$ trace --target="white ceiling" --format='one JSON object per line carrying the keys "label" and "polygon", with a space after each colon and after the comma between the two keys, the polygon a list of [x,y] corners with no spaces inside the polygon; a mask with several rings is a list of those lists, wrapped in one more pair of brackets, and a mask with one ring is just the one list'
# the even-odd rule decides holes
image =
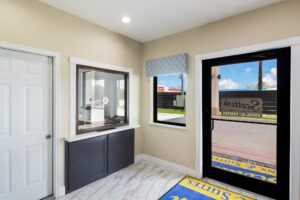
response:
{"label": "white ceiling", "polygon": [[[214,21],[262,7],[281,1],[282,0],[39,0],[39,1],[94,23],[124,35],[141,42],[146,42],[163,37],[168,35],[186,30]],[[129,16],[131,19],[131,23],[127,24],[122,23],[120,19],[124,16]]]}

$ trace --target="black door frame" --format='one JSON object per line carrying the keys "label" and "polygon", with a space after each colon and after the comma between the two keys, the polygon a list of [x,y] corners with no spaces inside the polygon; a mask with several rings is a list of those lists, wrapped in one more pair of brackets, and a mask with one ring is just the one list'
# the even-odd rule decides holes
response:
{"label": "black door frame", "polygon": [[[256,52],[233,56],[204,60],[202,62],[202,101],[203,117],[202,121],[203,125],[203,177],[207,177],[245,189],[253,192],[277,199],[289,200],[290,160],[290,79],[291,57],[291,47],[287,48],[283,48]],[[277,59],[277,74],[280,74],[277,77],[277,125],[277,184],[273,184],[222,170],[211,166],[211,158],[212,154],[211,149],[212,140],[211,135],[211,68],[216,66],[263,60],[267,60],[270,59]]]}

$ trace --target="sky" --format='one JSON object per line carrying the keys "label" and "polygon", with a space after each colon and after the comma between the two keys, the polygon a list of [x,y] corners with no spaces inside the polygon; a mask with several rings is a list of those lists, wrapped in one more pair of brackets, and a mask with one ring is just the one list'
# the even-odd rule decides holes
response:
{"label": "sky", "polygon": [[[162,85],[166,86],[170,88],[179,88],[180,90],[181,86],[181,80],[179,75],[177,74],[175,75],[166,75],[158,76],[158,77],[157,81],[158,85]],[[185,86],[186,89],[186,84],[184,84]]]}
{"label": "sky", "polygon": [[[228,65],[220,66],[219,69],[219,74],[221,75],[221,79],[219,82],[219,90],[257,90],[258,76],[258,68],[259,62],[247,62],[249,63],[244,63]],[[277,90],[277,59],[267,60],[263,61],[263,90]]]}
{"label": "sky", "polygon": [[[257,90],[258,76],[258,68],[259,62],[247,62],[249,63],[244,63],[227,65],[219,66],[219,74],[221,75],[221,79],[219,81],[219,90],[223,91],[226,90]],[[263,90],[277,90],[277,59],[267,60],[263,61]],[[166,86],[170,88],[181,88],[181,83],[179,75],[163,75],[158,77],[158,85],[162,85]],[[186,89],[186,83],[185,86]]]}

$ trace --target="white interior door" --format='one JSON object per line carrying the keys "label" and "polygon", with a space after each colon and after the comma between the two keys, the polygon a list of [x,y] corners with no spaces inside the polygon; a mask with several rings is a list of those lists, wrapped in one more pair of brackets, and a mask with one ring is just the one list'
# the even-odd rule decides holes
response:
{"label": "white interior door", "polygon": [[40,199],[52,194],[52,138],[48,137],[52,135],[52,58],[43,56],[3,49],[0,49],[0,200],[35,200]]}

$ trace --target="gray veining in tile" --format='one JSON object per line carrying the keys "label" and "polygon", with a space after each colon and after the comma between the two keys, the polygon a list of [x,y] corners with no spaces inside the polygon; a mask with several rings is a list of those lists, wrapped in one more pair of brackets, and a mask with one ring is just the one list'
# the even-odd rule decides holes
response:
{"label": "gray veining in tile", "polygon": [[[59,200],[156,200],[182,179],[185,175],[180,173],[163,167],[157,164],[143,160],[137,162],[132,165],[106,177],[94,182],[67,195],[58,199]],[[244,190],[210,179],[204,178],[204,181],[234,192],[246,195],[255,199],[267,199],[260,196]]]}
{"label": "gray veining in tile", "polygon": [[90,184],[67,195],[58,199],[61,200],[120,200],[156,200],[182,179],[184,175],[178,172],[174,171],[164,168],[157,164],[142,160],[136,163],[104,178]]}

